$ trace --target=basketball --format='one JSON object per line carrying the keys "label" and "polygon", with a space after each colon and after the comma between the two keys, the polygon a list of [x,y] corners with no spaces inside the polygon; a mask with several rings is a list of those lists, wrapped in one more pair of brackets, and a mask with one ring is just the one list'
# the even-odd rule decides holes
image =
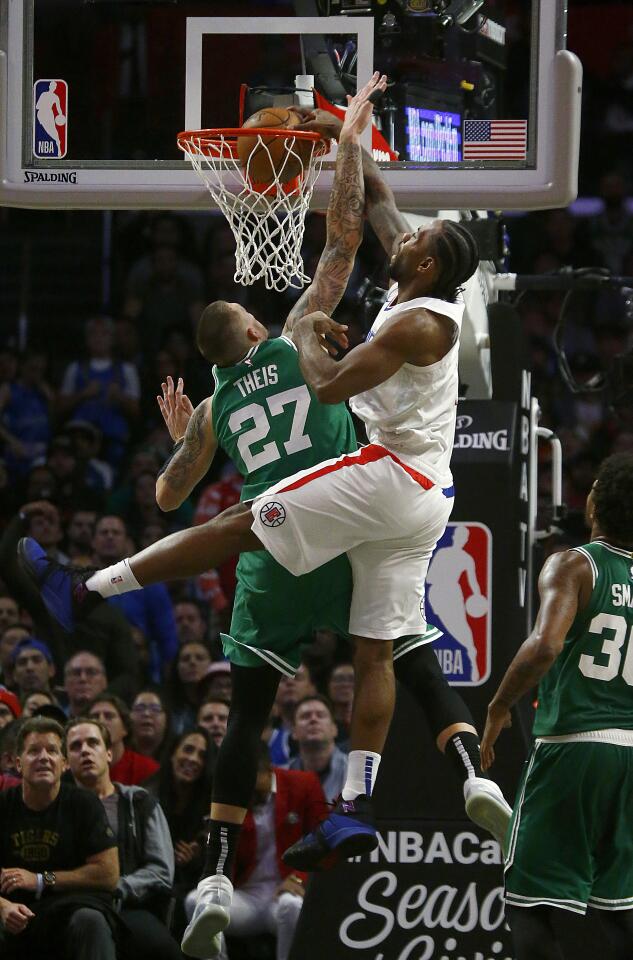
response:
{"label": "basketball", "polygon": [[485,615],[488,610],[488,603],[485,597],[479,594],[473,594],[467,598],[465,605],[466,613],[473,618],[479,618]]}
{"label": "basketball", "polygon": [[55,124],[58,126],[64,126],[66,122],[66,118],[65,116],[61,114],[57,114],[55,117]]}
{"label": "basketball", "polygon": [[[260,138],[256,136],[238,136],[237,141],[237,150],[241,166],[253,182],[261,184],[269,184],[277,177],[281,183],[287,183],[301,173],[303,166],[309,159],[312,147],[312,142],[272,136]],[[284,107],[270,107],[259,110],[245,121],[242,128],[268,128],[291,129],[301,122],[299,115]],[[298,154],[301,160],[288,152],[293,151]]]}

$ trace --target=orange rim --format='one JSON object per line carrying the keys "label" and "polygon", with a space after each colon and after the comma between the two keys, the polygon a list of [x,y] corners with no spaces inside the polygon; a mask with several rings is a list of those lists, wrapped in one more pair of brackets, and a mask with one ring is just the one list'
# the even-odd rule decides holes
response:
{"label": "orange rim", "polygon": [[329,151],[329,141],[316,132],[274,128],[214,128],[180,132],[177,136],[177,146],[186,153],[190,148],[190,142],[194,144],[197,151],[201,152],[206,156],[217,157],[218,151],[228,147],[232,158],[237,159],[237,141],[240,136],[255,136],[260,135],[270,138],[297,139],[316,143],[321,142],[315,153],[315,157]]}

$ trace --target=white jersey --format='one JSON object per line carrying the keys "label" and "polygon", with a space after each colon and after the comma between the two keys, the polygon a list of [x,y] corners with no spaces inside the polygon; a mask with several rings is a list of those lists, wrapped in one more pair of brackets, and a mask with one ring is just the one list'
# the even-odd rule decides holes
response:
{"label": "white jersey", "polygon": [[369,442],[381,445],[396,454],[403,461],[426,475],[436,483],[447,484],[451,482],[450,459],[453,448],[458,394],[458,363],[459,343],[464,307],[462,298],[455,303],[433,298],[423,297],[396,304],[398,288],[396,283],[390,290],[388,298],[376,318],[366,340],[372,339],[385,323],[401,313],[415,309],[425,309],[450,318],[458,327],[458,336],[452,347],[442,359],[430,365],[422,366],[406,363],[386,381],[371,389],[350,398],[350,408],[365,424]]}

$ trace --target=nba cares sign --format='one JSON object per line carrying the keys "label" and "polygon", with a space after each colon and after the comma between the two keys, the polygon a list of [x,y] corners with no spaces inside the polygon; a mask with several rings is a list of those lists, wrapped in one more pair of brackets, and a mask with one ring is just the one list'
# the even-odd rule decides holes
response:
{"label": "nba cares sign", "polygon": [[443,635],[434,642],[434,649],[446,678],[455,685],[480,685],[489,678],[491,666],[492,540],[490,528],[478,522],[454,522],[447,525],[446,531],[438,543],[430,562],[426,580],[426,621],[442,631]]}
{"label": "nba cares sign", "polygon": [[66,81],[58,79],[40,79],[35,82],[33,100],[33,156],[39,159],[62,159],[67,151],[68,87]]}

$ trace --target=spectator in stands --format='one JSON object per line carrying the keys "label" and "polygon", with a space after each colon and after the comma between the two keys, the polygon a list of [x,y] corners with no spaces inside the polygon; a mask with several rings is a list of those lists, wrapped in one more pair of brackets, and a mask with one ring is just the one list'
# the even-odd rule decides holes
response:
{"label": "spectator in stands", "polygon": [[164,459],[166,451],[162,454],[151,448],[144,447],[133,452],[129,463],[122,479],[115,487],[108,498],[106,508],[108,515],[114,514],[120,516],[125,515],[129,510],[132,498],[135,479],[143,472],[149,472],[156,475]]}
{"label": "spectator in stands", "polygon": [[43,457],[51,435],[50,420],[53,393],[46,380],[47,356],[42,350],[30,348],[21,358],[17,377],[0,384],[0,438],[5,442],[5,461],[11,478],[23,477],[29,470],[37,458]]}
{"label": "spectator in stands", "polygon": [[107,728],[110,738],[110,748],[112,757],[110,771],[112,779],[118,783],[129,785],[139,785],[159,769],[159,763],[152,758],[138,753],[127,746],[131,731],[131,723],[129,711],[123,700],[115,695],[105,693],[100,695],[87,707],[86,716],[99,721]]}
{"label": "spectator in stands", "polygon": [[120,611],[110,604],[98,604],[75,627],[73,633],[68,633],[53,623],[38,594],[18,571],[16,562],[18,541],[22,536],[31,535],[38,539],[38,534],[45,536],[58,521],[58,511],[44,501],[26,504],[6,527],[0,538],[0,567],[3,579],[13,595],[33,619],[36,634],[46,640],[51,649],[57,667],[61,670],[68,658],[80,651],[89,651],[104,661],[108,673],[110,689],[126,698],[132,696],[135,690],[136,656],[129,625]]}
{"label": "spectator in stands", "polygon": [[46,957],[79,960],[116,960],[115,937],[116,916],[112,908],[112,896],[119,879],[118,858],[115,839],[99,799],[88,792],[60,781],[65,766],[63,731],[60,725],[47,718],[37,717],[26,721],[18,733],[17,754],[23,784],[0,793],[0,919],[4,937],[2,958]]}
{"label": "spectator in stands", "polygon": [[85,323],[86,349],[86,359],[72,363],[66,368],[61,386],[59,404],[60,413],[64,419],[72,413],[72,418],[88,421],[101,430],[104,439],[105,451],[108,462],[117,465],[123,456],[125,444],[129,438],[131,426],[137,418],[139,409],[140,387],[138,373],[133,363],[116,361],[113,355],[113,321],[107,317],[94,317]]}
{"label": "spectator in stands", "polygon": [[64,432],[54,436],[49,445],[47,456],[47,465],[55,477],[56,489],[55,500],[62,510],[66,514],[79,503],[83,503],[95,508],[103,506],[101,492],[89,486],[85,465],[81,464],[76,456],[74,444],[72,438]]}
{"label": "spectator in stands", "polygon": [[140,754],[152,758],[160,763],[163,755],[170,726],[168,708],[162,692],[159,688],[148,688],[139,690],[133,701],[130,714],[131,730],[131,744],[133,749]]}
{"label": "spectator in stands", "polygon": [[29,631],[23,626],[16,624],[5,628],[0,635],[0,682],[6,686],[13,687],[13,652],[18,643],[22,640],[29,637]]}
{"label": "spectator in stands", "polygon": [[[137,536],[143,527],[151,523],[165,523],[166,519],[165,515],[156,504],[156,472],[143,471],[135,478],[134,482],[130,507],[126,517],[130,527]],[[172,531],[190,526],[193,518],[193,504],[187,497],[177,509],[169,513],[169,525]]]}
{"label": "spectator in stands", "polygon": [[294,689],[297,701],[303,699],[304,697],[318,693],[318,688],[309,666],[302,660],[294,676]]}
{"label": "spectator in stands", "polygon": [[22,712],[19,700],[15,694],[4,687],[0,687],[0,728],[1,730],[20,717]]}
{"label": "spectator in stands", "polygon": [[176,868],[174,888],[177,909],[174,918],[174,934],[178,937],[184,927],[185,919],[182,904],[185,895],[198,881],[202,865],[202,851],[205,837],[204,822],[209,810],[209,801],[211,794],[211,773],[208,758],[210,750],[216,751],[211,745],[206,730],[196,728],[180,735],[175,741],[168,756],[163,762],[159,771],[143,785],[159,800],[167,818],[175,853]]}
{"label": "spectator in stands", "polygon": [[72,718],[78,716],[82,716],[91,702],[108,688],[108,678],[103,661],[95,655],[87,651],[79,651],[70,658],[65,667],[64,671],[65,689],[68,700],[68,716]]}
{"label": "spectator in stands", "polygon": [[291,755],[291,745],[290,741],[294,717],[295,708],[298,701],[295,681],[293,677],[282,676],[280,680],[273,709],[275,728],[269,743],[271,762],[276,766],[287,766]]}
{"label": "spectator in stands", "polygon": [[230,707],[230,702],[226,700],[214,698],[208,696],[200,706],[198,710],[196,722],[197,726],[207,730],[212,741],[219,748],[226,734]]}
{"label": "spectator in stands", "polygon": [[126,929],[126,942],[134,956],[154,960],[182,960],[181,950],[160,917],[165,916],[174,877],[174,853],[167,822],[159,803],[142,787],[125,785],[112,779],[110,766],[112,753],[108,730],[100,721],[87,722],[79,718],[66,727],[66,749],[68,764],[76,784],[94,794],[102,802],[109,824],[118,842],[120,876],[115,895],[121,921]]}
{"label": "spectator in stands", "polygon": [[92,557],[92,545],[97,515],[94,510],[76,509],[71,515],[66,528],[66,551],[72,563],[88,566]]}
{"label": "spectator in stands", "polygon": [[[235,887],[227,936],[240,938],[272,933],[277,937],[276,960],[287,960],[290,950],[305,891],[306,874],[292,870],[283,863],[281,856],[285,849],[299,838],[305,830],[311,831],[326,813],[326,803],[318,780],[315,774],[284,770],[272,767],[266,746],[262,743],[258,773],[253,804],[246,816],[238,844],[235,865]],[[195,903],[195,890],[187,898],[185,910],[190,917]]]}
{"label": "spectator in stands", "polygon": [[114,473],[112,466],[104,460],[99,458],[102,438],[100,429],[89,421],[74,419],[64,425],[64,432],[72,439],[74,454],[88,487],[97,491],[109,491],[113,485]]}
{"label": "spectator in stands", "polygon": [[215,697],[225,700],[230,703],[232,695],[232,679],[230,665],[228,661],[224,660],[220,660],[212,663],[209,667],[204,681],[202,685],[204,692],[204,699],[211,697]]}
{"label": "spectator in stands", "polygon": [[4,775],[13,777],[19,779],[19,775],[17,767],[17,739],[19,731],[25,720],[21,716],[13,720],[0,729],[0,773]]}
{"label": "spectator in stands", "polygon": [[[160,683],[164,678],[178,648],[178,641],[172,603],[165,584],[159,583],[131,592],[109,598],[108,603],[121,611],[127,620],[142,631],[150,644],[150,675],[153,682]],[[126,524],[119,516],[104,516],[97,521],[93,539],[93,561],[97,567],[107,566],[124,558],[128,553]]]}
{"label": "spectator in stands", "polygon": [[335,800],[341,792],[345,781],[347,766],[347,756],[336,745],[337,728],[331,706],[325,697],[317,695],[304,699],[296,704],[292,734],[298,745],[298,755],[290,761],[289,768],[293,770],[306,770],[316,773],[320,781],[325,797],[328,801]]}
{"label": "spectator in stands", "polygon": [[191,641],[182,644],[179,649],[173,672],[168,684],[167,692],[171,713],[171,732],[176,735],[194,726],[197,712],[204,693],[202,682],[207,675],[212,664],[211,653],[206,645],[197,641]]}
{"label": "spectator in stands", "polygon": [[199,269],[181,258],[177,249],[173,244],[160,243],[154,247],[150,254],[132,266],[126,282],[125,316],[136,321],[145,349],[155,353],[164,338],[164,332],[175,323],[185,329],[193,329],[206,303],[201,275]]}
{"label": "spectator in stands", "polygon": [[202,605],[194,600],[181,600],[174,605],[174,612],[179,644],[190,641],[206,643],[207,639],[208,622],[205,615],[206,611]]}
{"label": "spectator in stands", "polygon": [[593,246],[601,255],[602,263],[616,275],[621,274],[626,257],[633,248],[633,216],[627,211],[626,200],[629,193],[624,179],[618,171],[612,170],[602,176],[598,190],[604,202],[603,212],[591,220]]}
{"label": "spectator in stands", "polygon": [[352,662],[341,662],[333,666],[326,685],[326,693],[332,707],[334,719],[338,729],[336,741],[339,745],[348,743],[354,695],[354,668]]}
{"label": "spectator in stands", "polygon": [[20,697],[36,689],[50,690],[55,674],[55,668],[50,650],[45,643],[33,637],[22,638],[13,651],[13,675],[14,685]]}
{"label": "spectator in stands", "polygon": [[0,634],[8,627],[19,623],[19,608],[17,603],[13,597],[8,595],[4,596],[0,596]]}
{"label": "spectator in stands", "polygon": [[63,532],[61,524],[59,509],[56,505],[45,500],[28,503],[21,507],[20,514],[24,519],[24,535],[34,537],[50,556],[61,562],[67,562],[69,557],[60,549],[60,545],[63,540]]}
{"label": "spectator in stands", "polygon": [[22,699],[22,715],[25,719],[36,715],[40,707],[47,705],[59,706],[59,705],[52,691],[44,689],[34,689],[25,695]]}

